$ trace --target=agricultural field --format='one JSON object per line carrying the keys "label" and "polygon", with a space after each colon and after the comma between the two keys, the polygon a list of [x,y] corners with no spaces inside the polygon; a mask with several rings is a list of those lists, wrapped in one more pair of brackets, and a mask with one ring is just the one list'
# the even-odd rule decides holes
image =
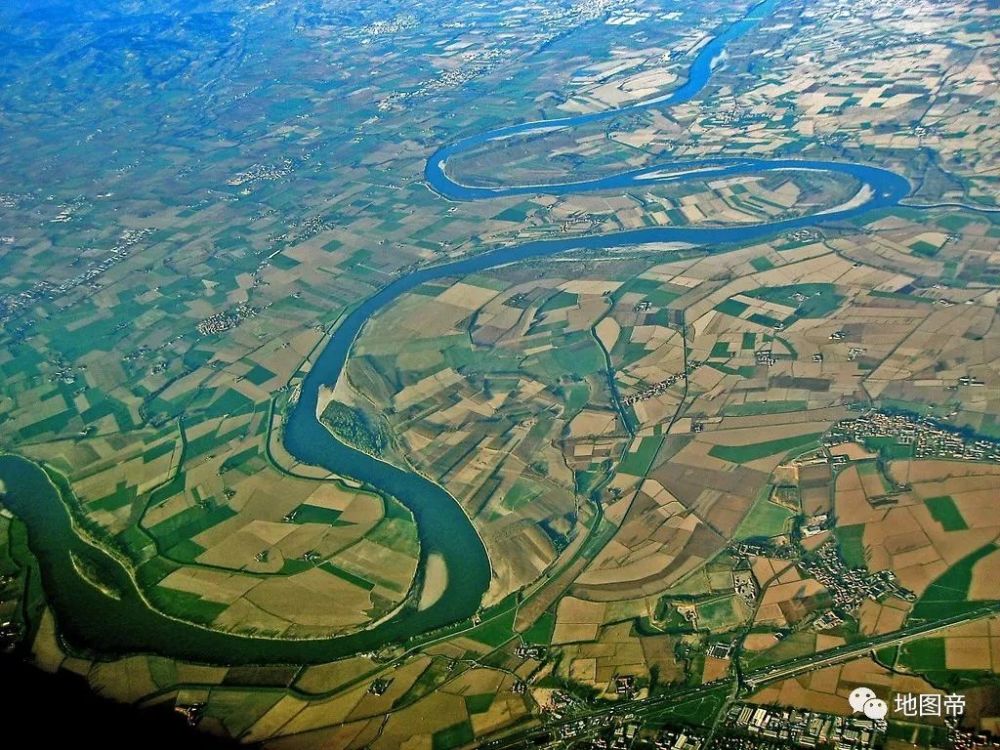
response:
{"label": "agricultural field", "polygon": [[[1000,733],[1000,197],[996,3],[812,0],[808,3],[499,0],[493,3],[204,3],[197,13],[152,0],[140,10],[100,0],[70,8],[14,2],[0,12],[11,50],[0,73],[5,186],[0,193],[0,469],[28,458],[52,492],[51,514],[32,527],[23,496],[0,480],[0,647],[48,672],[72,674],[98,694],[146,709],[174,706],[204,732],[273,750],[458,750],[494,742],[535,746],[594,715],[625,730],[624,701],[645,747],[662,727],[716,732],[719,713],[740,700],[846,716],[850,691],[864,684],[888,701],[901,692],[967,693],[965,729]],[[61,576],[99,613],[132,603],[177,637],[104,653],[85,638],[89,627],[123,641],[117,617],[74,617],[75,599],[59,590]],[[879,743],[943,744],[940,724],[891,720]],[[240,658],[222,658],[197,643],[238,644]]]}

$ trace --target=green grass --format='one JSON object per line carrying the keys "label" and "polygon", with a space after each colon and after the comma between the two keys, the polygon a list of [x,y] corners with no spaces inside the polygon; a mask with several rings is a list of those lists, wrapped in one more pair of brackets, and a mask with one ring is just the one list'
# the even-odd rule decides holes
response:
{"label": "green grass", "polygon": [[544,612],[533,625],[521,635],[525,642],[531,644],[548,646],[551,642],[552,637],[555,625],[555,615],[550,612]]}
{"label": "green grass", "polygon": [[135,485],[128,485],[124,480],[118,483],[114,492],[109,495],[85,504],[85,507],[90,511],[98,510],[112,512],[117,510],[131,503],[137,495],[137,493]]}
{"label": "green grass", "polygon": [[166,556],[174,560],[187,563],[194,563],[201,554],[206,550],[191,539],[186,539],[166,550]]}
{"label": "green grass", "polygon": [[239,736],[251,727],[256,721],[261,716],[285,695],[284,690],[253,689],[255,690],[220,690],[215,692],[210,702],[205,706],[204,715],[216,719],[224,725],[231,736]]}
{"label": "green grass", "polygon": [[908,643],[902,645],[899,657],[900,663],[916,671],[941,670],[946,669],[945,638],[928,638]]}
{"label": "green grass", "polygon": [[416,526],[409,516],[403,517],[391,517],[387,514],[373,529],[366,534],[366,538],[375,543],[396,551],[415,557],[419,552],[419,544]]}
{"label": "green grass", "polygon": [[928,304],[934,304],[934,299],[927,297],[903,293],[873,290],[869,292],[870,296],[882,298],[893,299]]}
{"label": "green grass", "polygon": [[170,548],[183,541],[191,539],[206,530],[236,515],[235,511],[227,505],[208,508],[196,507],[186,509],[155,525],[148,530],[163,548]]}
{"label": "green grass", "polygon": [[900,646],[896,645],[892,646],[884,647],[875,651],[875,659],[881,664],[890,669],[894,668],[898,658]]}
{"label": "green grass", "polygon": [[556,380],[566,374],[573,374],[582,377],[603,371],[606,366],[604,354],[597,342],[588,333],[574,340],[567,336],[562,344],[557,345],[556,349],[546,353],[555,361],[555,368],[552,374],[557,374]]}
{"label": "green grass", "polygon": [[469,714],[473,714],[484,713],[488,711],[496,695],[492,693],[484,693],[486,694],[466,695],[465,700],[466,708]]}
{"label": "green grass", "polygon": [[513,627],[516,612],[513,608],[483,623],[466,634],[470,638],[486,645],[496,647],[501,645],[512,638],[514,634]]}
{"label": "green grass", "polygon": [[470,724],[466,719],[456,724],[445,729],[435,732],[432,737],[432,750],[452,750],[470,743],[476,738]]}
{"label": "green grass", "polygon": [[220,472],[239,470],[248,476],[262,469],[266,466],[266,462],[259,452],[259,446],[253,445],[243,450],[229,456],[225,459],[220,467]]}
{"label": "green grass", "polygon": [[245,379],[257,386],[259,386],[275,377],[275,373],[256,363],[245,375]]}
{"label": "green grass", "polygon": [[17,431],[20,439],[26,441],[47,433],[58,433],[66,431],[71,421],[77,416],[75,411],[71,410],[65,410],[39,420],[24,427]]}
{"label": "green grass", "polygon": [[777,454],[784,453],[797,449],[803,449],[816,442],[822,433],[811,433],[752,444],[734,446],[716,445],[709,450],[709,455],[733,463],[742,464]]}
{"label": "green grass", "polygon": [[374,589],[376,584],[366,579],[349,572],[328,561],[318,566],[323,570],[356,586],[364,589],[370,591]]}
{"label": "green grass", "polygon": [[743,332],[742,337],[741,350],[754,350],[756,345],[756,333],[752,332]]}
{"label": "green grass", "polygon": [[590,388],[586,383],[572,386],[565,395],[566,411],[571,414],[576,412],[586,406],[590,399]]}
{"label": "green grass", "polygon": [[771,664],[813,654],[816,647],[816,632],[809,629],[794,632],[767,650],[760,652],[751,652],[745,655],[744,668],[749,670],[759,668]]}
{"label": "green grass", "polygon": [[735,536],[738,540],[756,537],[773,537],[784,532],[788,521],[794,514],[788,509],[766,500],[762,500],[756,503],[738,527]]}
{"label": "green grass", "polygon": [[964,519],[951,496],[939,496],[926,499],[925,503],[932,517],[942,526],[945,531],[957,531],[969,529]]}
{"label": "green grass", "polygon": [[855,525],[839,526],[833,530],[840,550],[841,557],[849,568],[866,568],[863,540],[864,524],[853,524]]}
{"label": "green grass", "polygon": [[734,626],[740,622],[735,609],[734,596],[728,596],[720,599],[712,600],[697,606],[699,626],[714,631],[722,631]]}
{"label": "green grass", "polygon": [[544,312],[572,307],[578,305],[578,295],[576,294],[560,290],[555,294],[547,299],[539,308],[539,312]]}
{"label": "green grass", "polygon": [[699,726],[711,726],[716,716],[728,698],[729,686],[725,685],[701,695],[669,705],[661,710],[657,710],[652,717],[658,722],[673,723],[679,722],[683,724]]}
{"label": "green grass", "polygon": [[294,523],[299,524],[313,523],[331,525],[335,524],[342,513],[341,511],[317,506],[302,504],[295,510]]}
{"label": "green grass", "polygon": [[735,317],[739,317],[748,307],[748,305],[739,301],[732,299],[727,299],[717,305],[714,309],[725,314]]}
{"label": "green grass", "polygon": [[975,564],[999,549],[995,543],[989,543],[958,561],[930,585],[916,603],[908,620],[911,624],[915,622],[930,622],[954,616],[963,612],[982,606],[982,602],[967,602],[968,592]]}
{"label": "green grass", "polygon": [[885,437],[866,437],[864,440],[865,447],[870,451],[877,452],[885,458],[890,459],[911,458],[914,454],[914,444],[899,443],[894,437],[887,436]]}
{"label": "green grass", "polygon": [[[826,316],[837,308],[843,300],[842,296],[836,293],[834,285],[829,283],[805,283],[793,285],[761,288],[744,293],[748,296],[796,308],[794,318],[821,318]],[[799,301],[793,297],[797,294],[804,296],[805,300]]]}
{"label": "green grass", "polygon": [[641,438],[639,449],[633,453],[628,453],[618,467],[618,472],[636,476],[645,476],[649,469],[662,443],[663,437],[654,437]]}
{"label": "green grass", "polygon": [[279,575],[293,575],[313,568],[314,564],[298,558],[285,558],[279,571]]}
{"label": "green grass", "polygon": [[175,445],[175,441],[171,440],[167,440],[146,450],[143,454],[142,459],[145,464],[151,462],[156,459],[173,452]]}
{"label": "green grass", "polygon": [[536,498],[543,494],[543,489],[534,483],[520,476],[511,487],[502,500],[502,504],[510,510],[515,510],[529,503]]}
{"label": "green grass", "polygon": [[750,264],[756,271],[761,272],[774,268],[774,264],[766,257],[758,257],[751,260]]}
{"label": "green grass", "polygon": [[529,201],[524,201],[502,211],[492,218],[496,220],[514,222],[518,223],[523,222],[531,211],[537,208],[537,205]]}
{"label": "green grass", "polygon": [[792,400],[788,401],[772,401],[752,402],[741,404],[726,405],[723,410],[723,414],[727,416],[752,416],[768,414],[802,411],[807,409],[808,403],[802,400]]}
{"label": "green grass", "polygon": [[227,604],[206,600],[195,594],[159,586],[155,586],[147,592],[154,605],[162,611],[185,620],[201,624],[210,624],[224,611],[228,608]]}
{"label": "green grass", "polygon": [[252,412],[254,408],[254,402],[250,399],[237,391],[231,389],[227,389],[205,409],[203,414],[207,417],[221,417],[225,415],[233,416]]}
{"label": "green grass", "polygon": [[720,358],[729,359],[734,355],[730,351],[728,342],[722,341],[716,341],[709,356],[713,358]]}
{"label": "green grass", "polygon": [[759,313],[754,313],[747,317],[748,321],[753,322],[766,327],[775,328],[782,322],[777,319],[770,316]]}
{"label": "green grass", "polygon": [[940,249],[939,247],[931,243],[921,240],[920,240],[913,243],[909,246],[915,254],[926,257],[932,257],[938,253]]}

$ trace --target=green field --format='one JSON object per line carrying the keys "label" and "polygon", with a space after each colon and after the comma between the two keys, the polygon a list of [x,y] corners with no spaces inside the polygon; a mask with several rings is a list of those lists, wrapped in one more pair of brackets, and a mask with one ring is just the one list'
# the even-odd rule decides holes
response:
{"label": "green field", "polygon": [[822,432],[800,435],[759,443],[735,446],[715,445],[709,451],[709,455],[733,463],[746,463],[780,453],[785,453],[797,449],[804,449],[817,441]]}
{"label": "green field", "polygon": [[864,444],[867,449],[873,452],[877,452],[885,458],[890,459],[911,458],[914,453],[914,445],[910,443],[899,443],[896,438],[889,436],[883,437],[864,437]]}
{"label": "green field", "polygon": [[739,317],[748,307],[748,305],[742,302],[732,299],[727,299],[717,305],[714,309],[725,314],[735,317]]}
{"label": "green field", "polygon": [[172,547],[180,543],[191,539],[207,529],[236,515],[236,511],[226,505],[212,507],[197,506],[188,508],[153,526],[148,529],[163,549]]}
{"label": "green field", "polygon": [[662,722],[673,723],[679,722],[686,725],[703,726],[710,726],[727,699],[729,686],[722,686],[701,695],[671,704],[651,715],[651,719]]}
{"label": "green field", "polygon": [[512,511],[517,509],[529,503],[536,498],[543,494],[544,488],[527,479],[519,477],[507,492],[502,501],[503,506]]}
{"label": "green field", "polygon": [[863,542],[864,524],[855,524],[846,526],[840,526],[834,529],[834,534],[840,550],[840,554],[845,564],[851,568],[866,568],[866,562]]}
{"label": "green field", "polygon": [[298,524],[314,523],[330,525],[335,525],[342,513],[341,511],[310,505],[304,504],[299,506],[294,512],[294,522]]}
{"label": "green field", "polygon": [[213,622],[217,616],[228,608],[227,604],[210,601],[192,593],[172,589],[161,586],[155,586],[147,590],[148,596],[156,608],[173,616],[196,623],[207,625]]}
{"label": "green field", "polygon": [[995,552],[998,548],[996,544],[990,543],[961,559],[931,584],[916,603],[907,622],[913,623],[928,622],[946,618],[982,606],[982,602],[968,602],[967,598],[974,566],[980,560]]}
{"label": "green field", "polygon": [[578,305],[578,295],[561,290],[546,300],[539,309],[539,312],[544,312],[572,307]]}
{"label": "green field", "polygon": [[639,449],[633,453],[627,453],[618,468],[618,472],[636,476],[644,476],[648,471],[664,438],[654,436],[641,439]]}
{"label": "green field", "polygon": [[[835,285],[828,283],[805,283],[794,285],[762,288],[746,292],[747,296],[797,308],[792,318],[823,318],[838,308],[843,300],[842,296],[836,292]],[[805,298],[801,300],[794,299],[797,294]]]}
{"label": "green field", "polygon": [[459,723],[434,733],[432,739],[432,750],[453,750],[474,741],[475,736],[470,724],[466,719]]}
{"label": "green field", "polygon": [[728,359],[732,357],[733,355],[729,348],[728,342],[722,341],[716,341],[709,356],[712,358],[719,358]]}
{"label": "green field", "polygon": [[899,663],[906,666],[915,671],[942,670],[946,667],[945,638],[928,638],[907,643],[902,645],[898,658]]}
{"label": "green field", "polygon": [[419,541],[415,524],[410,517],[392,517],[388,515],[366,534],[366,538],[375,543],[416,558],[419,553]]}
{"label": "green field", "polygon": [[467,633],[467,636],[486,645],[496,647],[501,645],[512,638],[514,634],[513,627],[516,611],[512,608],[483,623]]}
{"label": "green field", "polygon": [[969,529],[953,498],[949,496],[939,496],[926,499],[925,503],[932,517],[942,526],[945,531],[957,531]]}
{"label": "green field", "polygon": [[549,646],[555,626],[555,615],[547,611],[532,624],[531,627],[522,634],[522,638],[526,643]]}
{"label": "green field", "polygon": [[915,254],[927,257],[932,257],[938,253],[940,249],[938,246],[922,240],[911,243],[910,248]]}
{"label": "green field", "polygon": [[742,621],[737,611],[737,604],[734,596],[730,595],[719,599],[715,599],[702,604],[697,605],[698,621],[699,626],[717,632],[724,631],[735,626]]}
{"label": "green field", "polygon": [[735,535],[735,539],[744,539],[756,537],[772,537],[784,533],[789,519],[795,515],[792,511],[767,500],[757,501],[737,529]]}
{"label": "green field", "polygon": [[794,632],[768,649],[760,652],[750,652],[745,656],[744,669],[754,669],[771,664],[813,654],[816,649],[816,632],[810,629]]}
{"label": "green field", "polygon": [[318,566],[323,570],[354,585],[369,591],[373,590],[376,584],[366,579],[347,571],[331,562],[328,561]]}
{"label": "green field", "polygon": [[484,713],[489,710],[496,696],[492,692],[483,694],[469,695],[465,696],[466,709],[470,715],[480,713]]}
{"label": "green field", "polygon": [[723,410],[723,414],[727,416],[751,416],[807,410],[808,402],[799,400],[790,401],[765,401],[726,405]]}

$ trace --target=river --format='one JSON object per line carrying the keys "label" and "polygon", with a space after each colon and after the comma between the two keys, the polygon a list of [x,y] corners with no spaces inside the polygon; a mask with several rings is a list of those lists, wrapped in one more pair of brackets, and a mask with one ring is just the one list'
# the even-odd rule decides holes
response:
{"label": "river", "polygon": [[[285,447],[300,460],[361,481],[399,499],[415,515],[421,546],[421,567],[432,553],[447,567],[447,586],[435,603],[425,609],[407,608],[374,628],[341,637],[303,641],[246,637],[213,631],[170,618],[148,607],[124,568],[110,555],[87,544],[75,533],[61,498],[40,468],[18,456],[0,456],[0,479],[7,487],[6,505],[27,524],[30,547],[41,563],[45,590],[65,639],[78,647],[106,654],[153,652],[196,661],[220,663],[313,663],[372,649],[468,618],[478,610],[491,578],[490,564],[480,537],[456,500],[440,486],[419,475],[381,462],[338,441],[315,418],[320,386],[336,382],[365,323],[404,294],[427,281],[485,271],[506,264],[554,255],[572,249],[610,249],[652,243],[679,242],[713,246],[736,245],[817,223],[854,218],[872,210],[896,205],[911,192],[906,178],[870,165],[809,160],[730,158],[658,164],[597,179],[553,184],[482,187],[459,183],[446,172],[448,159],[477,147],[520,135],[530,135],[607,119],[629,111],[655,107],[664,108],[691,100],[703,89],[727,43],[746,33],[775,7],[777,0],[765,0],[706,44],[693,59],[684,84],[665,95],[619,109],[508,126],[465,137],[439,149],[427,161],[424,178],[435,191],[449,200],[468,201],[524,194],[566,194],[769,171],[807,169],[848,175],[869,188],[862,203],[816,215],[741,227],[670,227],[646,228],[612,234],[536,241],[499,249],[444,264],[426,267],[395,280],[345,315],[302,382],[299,399],[288,419],[284,435]],[[71,560],[71,551],[93,563],[121,594],[120,600],[107,597],[79,575]]]}

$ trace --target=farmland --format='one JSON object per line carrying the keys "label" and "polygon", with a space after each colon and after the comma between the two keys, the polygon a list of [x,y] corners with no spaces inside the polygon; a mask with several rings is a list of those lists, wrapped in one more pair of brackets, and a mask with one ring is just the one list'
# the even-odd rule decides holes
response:
{"label": "farmland", "polygon": [[[0,89],[7,134],[0,208],[0,593],[0,644],[46,671],[71,673],[98,693],[136,706],[174,706],[205,732],[274,749],[517,746],[592,722],[624,733],[635,716],[636,748],[656,742],[662,726],[725,734],[717,718],[738,701],[846,715],[849,691],[870,684],[885,700],[904,692],[969,690],[968,730],[996,730],[1000,526],[995,507],[1000,473],[996,19],[982,3],[705,3],[499,1],[490,5],[243,3],[191,13],[153,0],[141,11],[107,6],[0,11],[13,47]],[[926,722],[891,722],[891,741],[942,739]],[[854,648],[852,658],[801,667]]]}

